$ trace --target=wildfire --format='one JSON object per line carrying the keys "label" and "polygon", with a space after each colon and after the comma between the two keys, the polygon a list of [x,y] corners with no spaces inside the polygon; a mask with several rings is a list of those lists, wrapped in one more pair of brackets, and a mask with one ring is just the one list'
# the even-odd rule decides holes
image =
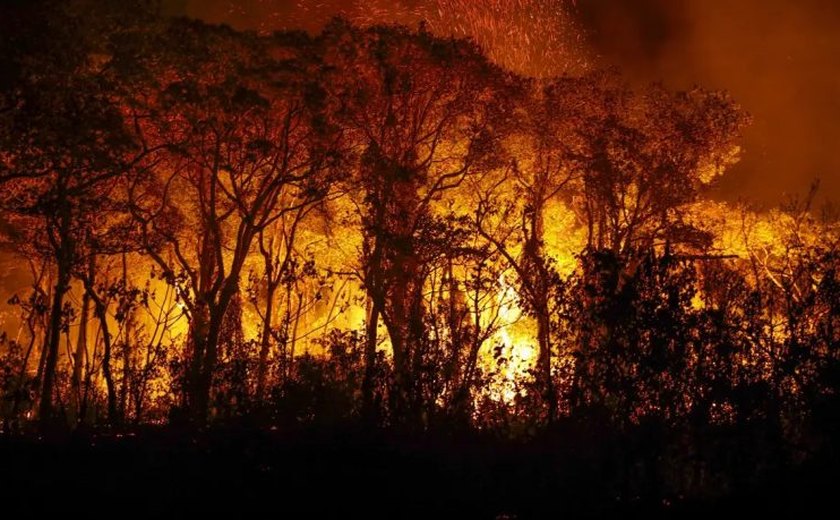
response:
{"label": "wildfire", "polygon": [[506,274],[502,273],[498,280],[499,287],[496,298],[500,322],[499,328],[488,343],[494,352],[488,352],[484,359],[485,365],[495,376],[490,384],[485,390],[491,399],[509,404],[513,403],[518,394],[526,391],[521,388],[521,383],[529,379],[534,366],[536,351],[534,344],[536,340],[532,321],[524,316],[515,287],[509,283]]}
{"label": "wildfire", "polygon": [[[242,399],[265,400],[269,391],[291,383],[300,354],[315,353],[328,384],[345,385],[369,407],[377,389],[403,411],[425,399],[454,414],[476,395],[509,406],[536,384],[551,415],[571,407],[554,399],[554,386],[571,387],[570,371],[597,370],[597,360],[578,364],[578,360],[633,340],[637,350],[667,350],[656,329],[627,340],[621,327],[661,326],[660,318],[716,311],[723,297],[705,287],[706,277],[748,274],[743,284],[788,295],[744,306],[759,321],[749,341],[777,342],[818,330],[815,324],[792,332],[778,301],[809,301],[804,292],[819,290],[823,274],[808,272],[810,257],[824,238],[805,211],[754,212],[706,200],[704,190],[741,156],[736,140],[748,119],[728,95],[700,90],[675,94],[658,85],[637,92],[608,72],[536,80],[496,66],[486,59],[535,77],[586,68],[565,3],[544,0],[436,1],[341,7],[351,21],[334,22],[319,36],[242,34],[213,27],[182,25],[155,38],[204,42],[213,52],[163,50],[137,65],[154,80],[135,90],[134,77],[113,79],[121,92],[97,92],[83,102],[126,96],[103,107],[102,125],[126,123],[119,141],[131,142],[112,160],[68,161],[101,149],[57,150],[49,139],[42,150],[84,180],[95,166],[105,170],[78,188],[79,200],[48,189],[51,171],[32,177],[15,160],[37,169],[48,163],[26,148],[0,156],[18,188],[4,202],[28,252],[45,260],[33,269],[33,297],[19,307],[33,345],[20,363],[29,374],[45,370],[47,346],[52,357],[50,376],[67,369],[71,381],[61,392],[78,392],[87,370],[89,388],[112,408],[136,405],[138,418],[150,400],[182,399],[205,416],[210,408],[232,410]],[[760,345],[737,355],[743,369],[770,366],[774,353]],[[682,272],[671,252],[683,258],[733,260]],[[369,25],[395,19],[426,20],[425,30]],[[618,317],[613,300],[639,301],[640,312]],[[692,294],[668,285],[671,269],[698,289]],[[56,229],[56,206],[64,209],[67,221]],[[451,35],[473,37],[483,50]]]}

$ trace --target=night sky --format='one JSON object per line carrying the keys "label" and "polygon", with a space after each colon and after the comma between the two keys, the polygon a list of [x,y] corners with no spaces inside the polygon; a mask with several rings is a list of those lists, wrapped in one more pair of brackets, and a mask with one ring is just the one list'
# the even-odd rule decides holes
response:
{"label": "night sky", "polygon": [[[712,89],[727,89],[751,113],[755,121],[745,136],[743,161],[721,181],[720,197],[776,204],[788,193],[804,193],[814,178],[822,179],[822,196],[837,201],[840,197],[840,154],[835,152],[840,134],[840,40],[835,33],[840,21],[840,2],[823,0],[524,0],[519,3],[529,5],[542,20],[553,8],[563,20],[539,24],[531,31],[522,31],[514,37],[528,36],[538,45],[562,45],[564,53],[577,53],[589,64],[597,66],[615,65],[633,82],[661,81],[675,89],[689,88],[695,84]],[[329,17],[342,12],[353,17],[410,23],[420,11],[451,20],[460,13],[440,13],[438,8],[482,10],[504,22],[506,17],[497,13],[501,0],[470,1],[412,0],[393,1],[337,0],[170,0],[169,10],[211,21],[229,23],[237,27],[266,29],[296,27],[317,30]],[[510,45],[509,38],[499,45]]]}

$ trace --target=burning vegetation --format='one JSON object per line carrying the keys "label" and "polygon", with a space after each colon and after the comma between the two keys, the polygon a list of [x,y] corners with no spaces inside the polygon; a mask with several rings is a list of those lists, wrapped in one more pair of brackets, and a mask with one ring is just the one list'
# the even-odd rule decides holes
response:
{"label": "burning vegetation", "polygon": [[[725,93],[698,89],[676,93],[657,85],[631,88],[618,73],[587,66],[559,67],[574,74],[550,75],[551,65],[522,59],[542,72],[508,68],[528,46],[491,60],[473,40],[440,36],[436,25],[414,28],[335,18],[320,32],[243,32],[186,19],[163,18],[146,8],[34,2],[9,9],[0,22],[0,212],[9,278],[0,352],[0,424],[5,431],[110,427],[121,431],[142,425],[255,425],[285,429],[304,424],[357,424],[399,432],[467,431],[518,439],[574,429],[563,442],[580,443],[579,433],[596,430],[629,451],[615,491],[626,499],[653,481],[668,496],[717,494],[737,478],[752,479],[759,464],[805,461],[831,442],[837,406],[840,316],[837,222],[811,208],[812,194],[769,212],[711,200],[709,190],[739,158],[748,115]],[[732,445],[750,448],[736,478],[714,463]],[[466,8],[451,24],[488,24]]]}

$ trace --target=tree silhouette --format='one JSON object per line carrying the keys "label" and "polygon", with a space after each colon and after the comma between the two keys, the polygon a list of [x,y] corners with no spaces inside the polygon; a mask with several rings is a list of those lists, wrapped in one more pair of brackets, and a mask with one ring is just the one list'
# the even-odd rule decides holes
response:
{"label": "tree silhouette", "polygon": [[[336,83],[332,92],[341,108],[339,117],[353,137],[358,155],[358,183],[361,192],[364,247],[362,257],[364,285],[371,302],[367,331],[366,363],[371,367],[375,352],[377,323],[381,317],[387,329],[394,356],[397,416],[417,416],[420,407],[416,376],[428,338],[425,330],[424,290],[430,267],[447,249],[445,226],[435,215],[434,206],[444,192],[460,186],[464,179],[473,174],[491,152],[493,112],[505,106],[498,94],[509,83],[506,74],[488,63],[476,47],[465,42],[438,39],[427,33],[413,34],[402,28],[375,28],[360,31],[338,20],[326,29],[322,39],[330,50],[325,59],[339,70],[355,71]],[[366,399],[371,396],[366,384]]]}
{"label": "tree silhouette", "polygon": [[[165,31],[161,63],[148,62],[161,81],[155,98],[147,101],[150,115],[144,138],[159,141],[167,150],[159,159],[166,167],[136,184],[131,194],[132,212],[145,231],[146,251],[163,272],[167,282],[176,286],[190,320],[190,352],[187,370],[187,404],[195,421],[206,420],[221,331],[229,306],[240,290],[240,277],[257,235],[278,219],[324,200],[331,188],[329,179],[336,159],[333,135],[321,114],[322,98],[309,76],[315,70],[306,61],[305,52],[283,44],[269,50],[258,43],[225,30],[193,24],[175,25]],[[291,58],[271,60],[269,53],[291,54]]]}
{"label": "tree silhouette", "polygon": [[[79,264],[98,211],[109,204],[118,177],[127,173],[149,151],[133,140],[125,124],[115,94],[118,90],[108,68],[107,43],[124,29],[123,12],[104,9],[85,23],[77,23],[79,14],[74,11],[75,5],[60,7],[48,2],[37,2],[29,10],[13,11],[10,21],[11,43],[2,67],[9,73],[2,96],[4,106],[2,140],[3,157],[0,161],[0,182],[3,186],[1,205],[20,239],[34,244],[38,253],[49,259],[55,270],[48,330],[44,344],[45,362],[39,410],[42,420],[51,421],[55,375],[61,332],[67,328],[64,297],[69,289],[74,270]],[[45,23],[57,28],[51,39],[39,39],[33,27]]]}

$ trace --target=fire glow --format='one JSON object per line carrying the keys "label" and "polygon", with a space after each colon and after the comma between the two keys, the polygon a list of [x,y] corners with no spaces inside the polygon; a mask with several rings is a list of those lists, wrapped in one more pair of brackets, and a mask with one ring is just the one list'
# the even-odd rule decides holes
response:
{"label": "fire glow", "polygon": [[[7,310],[8,355],[18,369],[12,416],[51,415],[59,407],[74,420],[160,422],[175,410],[200,423],[291,395],[301,377],[323,378],[353,397],[344,414],[370,413],[384,421],[428,424],[435,415],[468,417],[488,425],[478,410],[495,406],[517,416],[527,409],[549,423],[579,407],[604,405],[632,420],[665,411],[646,382],[637,391],[648,400],[630,405],[599,378],[636,376],[650,367],[637,360],[611,366],[598,356],[620,352],[632,338],[643,349],[677,351],[700,338],[699,327],[678,341],[645,329],[628,333],[612,316],[655,323],[663,314],[697,328],[715,312],[728,313],[731,297],[742,305],[730,315],[766,319],[746,336],[730,375],[750,381],[773,379],[787,392],[803,384],[774,373],[779,344],[820,331],[821,306],[810,324],[791,323],[775,297],[753,304],[748,291],[782,291],[794,303],[826,304],[816,294],[826,287],[813,255],[834,249],[835,224],[812,215],[811,197],[767,213],[712,200],[712,189],[745,153],[740,140],[751,119],[728,94],[699,88],[677,93],[657,84],[638,88],[613,71],[598,69],[584,50],[568,4],[537,0],[441,1],[333,6],[342,15],[311,34],[261,30],[252,33],[185,20],[112,14],[102,32],[90,30],[58,73],[21,75],[22,86],[7,93],[10,134],[2,142],[2,208],[15,263],[27,267],[30,278]],[[77,107],[86,106],[85,125],[69,140],[60,136],[78,121]],[[728,276],[739,281],[737,299],[715,285]],[[27,118],[24,110],[60,107],[47,119]],[[658,391],[675,383],[665,369],[656,371]],[[684,357],[701,368],[704,354],[697,351]],[[716,418],[732,407],[715,401]],[[79,87],[60,89],[69,75]],[[615,302],[638,301],[629,311]],[[412,25],[379,25],[385,19]]]}

